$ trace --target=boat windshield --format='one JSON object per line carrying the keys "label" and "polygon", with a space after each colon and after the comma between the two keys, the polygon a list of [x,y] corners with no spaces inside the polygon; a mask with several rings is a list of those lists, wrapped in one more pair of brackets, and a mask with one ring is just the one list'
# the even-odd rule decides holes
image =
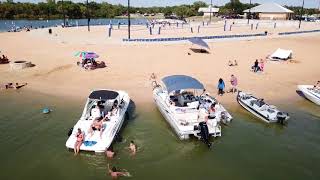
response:
{"label": "boat windshield", "polygon": [[92,109],[96,107],[98,107],[100,110],[101,116],[105,116],[111,110],[112,106],[116,103],[118,103],[118,101],[117,99],[101,100],[93,99],[89,99],[87,104],[87,108],[86,108],[84,116],[85,116],[85,119],[89,119],[92,115]]}
{"label": "boat windshield", "polygon": [[179,107],[190,107],[197,106],[199,105],[198,98],[196,97],[194,92],[190,91],[182,90],[177,90],[179,91],[174,91],[170,96],[170,100],[173,104],[174,106]]}

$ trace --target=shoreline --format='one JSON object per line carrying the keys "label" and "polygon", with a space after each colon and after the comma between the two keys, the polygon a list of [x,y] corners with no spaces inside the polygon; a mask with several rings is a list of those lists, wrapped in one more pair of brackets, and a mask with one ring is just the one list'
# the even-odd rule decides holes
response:
{"label": "shoreline", "polygon": [[[27,82],[28,86],[24,87],[33,91],[75,100],[84,99],[89,95],[90,90],[99,88],[121,90],[127,91],[138,107],[147,107],[153,103],[151,84],[149,80],[151,73],[156,73],[159,82],[162,77],[177,74],[184,74],[194,77],[203,83],[208,92],[219,100],[223,105],[232,107],[237,103],[234,96],[228,94],[222,97],[216,97],[216,85],[219,78],[223,78],[228,88],[230,87],[229,79],[231,74],[235,74],[239,82],[239,89],[252,93],[256,96],[264,98],[269,103],[278,103],[295,101],[299,96],[295,93],[297,84],[312,84],[317,81],[320,76],[319,66],[320,62],[315,60],[318,55],[320,40],[319,33],[313,33],[296,36],[287,36],[279,38],[269,38],[235,41],[208,42],[211,49],[209,54],[201,54],[193,53],[190,49],[191,43],[153,44],[139,44],[113,43],[112,39],[101,38],[105,32],[98,28],[93,28],[91,33],[86,33],[85,28],[73,29],[56,28],[57,37],[51,36],[46,33],[34,32],[28,33],[24,32],[18,33],[0,33],[0,37],[7,46],[0,46],[1,51],[12,60],[25,60],[30,61],[37,66],[19,71],[11,71],[8,65],[0,65],[1,83],[12,82]],[[293,49],[293,62],[267,62],[265,65],[266,71],[260,75],[249,71],[255,59],[261,59],[274,52],[278,48]],[[75,64],[80,59],[74,57],[74,53],[82,50],[93,51],[100,55],[99,61],[106,61],[106,68],[89,71],[83,70]],[[233,67],[227,66],[229,60],[238,60],[239,66]]]}

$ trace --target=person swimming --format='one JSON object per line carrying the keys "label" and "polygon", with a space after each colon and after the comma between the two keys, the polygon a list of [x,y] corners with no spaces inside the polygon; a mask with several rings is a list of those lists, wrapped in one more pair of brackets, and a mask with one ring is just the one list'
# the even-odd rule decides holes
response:
{"label": "person swimming", "polygon": [[107,165],[108,169],[108,174],[113,178],[111,179],[116,179],[121,176],[130,176],[129,172],[124,172],[118,171],[116,167],[113,166],[111,170],[109,164]]}
{"label": "person swimming", "polygon": [[137,150],[137,147],[134,143],[134,141],[131,141],[129,145],[129,149],[132,155],[135,155]]}

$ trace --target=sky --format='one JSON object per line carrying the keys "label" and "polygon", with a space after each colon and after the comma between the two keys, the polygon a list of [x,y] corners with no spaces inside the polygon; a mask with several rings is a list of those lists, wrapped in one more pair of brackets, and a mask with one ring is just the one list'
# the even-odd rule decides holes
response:
{"label": "sky", "polygon": [[[140,7],[161,6],[168,6],[184,4],[191,4],[198,0],[130,0],[132,6]],[[288,5],[301,6],[302,4],[302,0],[252,0],[252,3],[256,3],[275,2],[281,5]],[[305,0],[305,7],[312,8],[318,8],[319,6],[319,2],[320,0]],[[127,0],[94,0],[95,2],[107,2],[113,4],[123,4],[123,5],[127,4]],[[213,4],[216,5],[222,5],[231,0],[213,0]],[[15,2],[19,1],[20,2],[41,2],[45,0],[14,0]],[[244,3],[248,3],[251,1],[249,0],[239,0]],[[73,0],[71,1],[78,2],[83,2],[86,0]],[[210,3],[210,0],[201,0],[208,3]],[[4,1],[5,0],[0,0],[0,1]],[[89,0],[89,1],[93,1],[93,0]]]}

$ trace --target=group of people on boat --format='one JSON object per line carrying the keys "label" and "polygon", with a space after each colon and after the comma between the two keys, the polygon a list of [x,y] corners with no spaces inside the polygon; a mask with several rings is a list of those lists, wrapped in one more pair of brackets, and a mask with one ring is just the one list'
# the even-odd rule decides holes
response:
{"label": "group of people on boat", "polygon": [[320,90],[320,81],[316,81],[318,82],[314,85],[313,89],[318,90]]}
{"label": "group of people on boat", "polygon": [[[231,89],[230,87],[229,91],[226,92],[230,93],[234,93],[237,92],[238,80],[236,76],[232,74],[230,78]],[[217,88],[218,90],[218,95],[222,96],[225,92],[225,87],[226,87],[223,79],[221,77],[218,82]]]}
{"label": "group of people on boat", "polygon": [[260,62],[257,58],[256,61],[255,61],[253,66],[251,67],[252,71],[256,73],[259,72],[264,72],[264,69],[265,63],[263,59],[260,59]]}

